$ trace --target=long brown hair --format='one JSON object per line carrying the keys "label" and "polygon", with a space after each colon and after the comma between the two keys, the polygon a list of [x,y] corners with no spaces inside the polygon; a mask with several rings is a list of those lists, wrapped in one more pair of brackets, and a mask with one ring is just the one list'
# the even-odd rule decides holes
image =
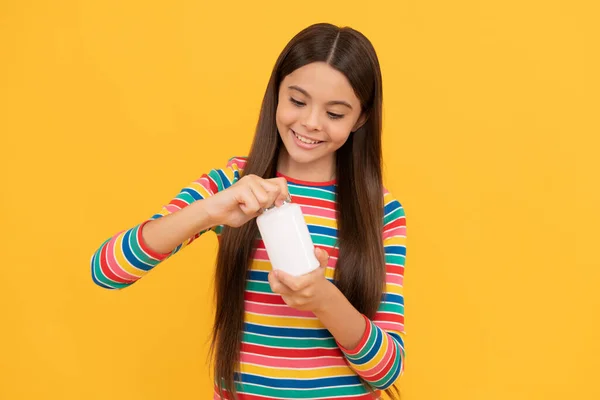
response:
{"label": "long brown hair", "polygon": [[[335,274],[336,285],[358,311],[373,318],[381,300],[385,276],[385,268],[382,237],[383,206],[381,154],[382,84],[379,62],[372,44],[363,34],[351,28],[322,23],[310,26],[293,37],[276,61],[265,93],[252,146],[243,174],[252,174],[266,178],[275,177],[279,151],[282,144],[276,125],[276,114],[279,87],[282,80],[296,69],[313,62],[325,62],[346,76],[360,101],[366,121],[359,129],[351,133],[346,143],[337,150],[336,159],[338,246],[339,254]],[[220,241],[215,278],[216,315],[213,329],[211,352],[214,356],[214,372],[219,390],[225,389],[235,397],[235,378],[239,361],[244,319],[244,294],[247,274],[258,232],[256,221],[252,220],[239,228],[224,227]]]}

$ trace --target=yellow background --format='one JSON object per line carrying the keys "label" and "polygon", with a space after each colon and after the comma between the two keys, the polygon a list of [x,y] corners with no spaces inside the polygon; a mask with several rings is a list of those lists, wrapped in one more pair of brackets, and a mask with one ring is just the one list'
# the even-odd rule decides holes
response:
{"label": "yellow background", "polygon": [[212,277],[217,239],[209,234],[126,291],[112,292],[93,286],[89,270],[89,257],[104,239],[151,216],[185,184],[234,155],[247,154],[263,93],[275,58],[292,35],[309,24],[324,21],[353,26],[370,37],[379,54],[384,76],[385,110],[384,140],[386,184],[406,207],[408,226],[406,285],[407,370],[401,382],[404,400],[462,399],[598,399],[600,363],[600,265],[597,254],[600,222],[599,153],[598,7],[594,1],[350,1],[255,2],[153,1],[0,1],[0,247],[0,399],[212,399],[206,360],[207,341],[212,317]]}

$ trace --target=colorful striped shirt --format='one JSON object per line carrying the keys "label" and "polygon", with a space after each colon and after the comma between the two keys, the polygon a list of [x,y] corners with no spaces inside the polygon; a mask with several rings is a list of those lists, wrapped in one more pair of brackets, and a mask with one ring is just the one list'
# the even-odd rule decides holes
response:
{"label": "colorful striped shirt", "polygon": [[[367,321],[366,330],[358,345],[352,349],[342,348],[331,334],[311,312],[298,311],[286,305],[281,297],[271,291],[267,277],[271,267],[263,242],[258,237],[246,282],[243,340],[241,345],[240,380],[235,383],[240,400],[281,399],[349,399],[359,400],[374,399],[373,395],[359,378],[363,379],[375,392],[375,397],[395,383],[404,370],[405,349],[403,280],[406,252],[406,224],[403,206],[384,188],[384,218],[382,228],[386,267],[386,282],[382,299],[375,316]],[[144,224],[178,210],[227,188],[237,182],[243,172],[246,158],[231,158],[225,168],[212,170],[181,190],[179,194],[157,214],[136,226],[112,236],[99,247],[91,258],[92,279],[99,286],[109,289],[120,289],[131,285],[163,261],[180,251],[209,229],[220,237],[223,226],[212,227],[189,238],[167,254],[157,253],[147,246],[141,235]],[[285,176],[294,202],[300,205],[315,246],[325,249],[330,255],[326,276],[332,283],[337,260],[336,187],[335,181],[318,183],[299,181]],[[215,389],[214,399],[221,399]]]}

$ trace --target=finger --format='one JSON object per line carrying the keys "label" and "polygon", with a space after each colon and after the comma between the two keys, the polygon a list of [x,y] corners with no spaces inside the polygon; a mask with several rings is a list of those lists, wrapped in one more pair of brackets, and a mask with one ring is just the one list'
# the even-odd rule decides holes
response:
{"label": "finger", "polygon": [[240,208],[246,215],[251,216],[256,215],[261,208],[259,203],[254,195],[250,189],[246,187],[246,189],[242,191],[238,196],[238,201]]}
{"label": "finger", "polygon": [[248,186],[257,200],[262,209],[270,206],[273,202],[273,196],[268,194],[266,190],[258,183],[251,182]]}
{"label": "finger", "polygon": [[274,274],[277,279],[286,286],[293,292],[297,292],[302,290],[309,286],[313,282],[314,278],[307,274],[299,276],[293,276],[286,272],[281,270],[275,270]]}
{"label": "finger", "polygon": [[273,292],[276,293],[283,295],[288,295],[292,293],[292,291],[286,286],[277,278],[275,272],[277,271],[271,271],[268,276],[268,281]]}
{"label": "finger", "polygon": [[328,263],[330,257],[328,252],[325,250],[319,247],[315,248],[315,255],[321,267],[327,267]]}
{"label": "finger", "polygon": [[278,178],[272,178],[267,181],[275,184],[280,188],[280,192],[275,201],[275,204],[278,206],[282,205],[284,200],[291,201],[291,197],[289,193],[289,189],[286,181],[285,178],[280,177]]}
{"label": "finger", "polygon": [[265,191],[268,197],[267,203],[264,207],[269,207],[275,204],[281,192],[281,187],[276,184],[260,178],[257,182],[260,187]]}

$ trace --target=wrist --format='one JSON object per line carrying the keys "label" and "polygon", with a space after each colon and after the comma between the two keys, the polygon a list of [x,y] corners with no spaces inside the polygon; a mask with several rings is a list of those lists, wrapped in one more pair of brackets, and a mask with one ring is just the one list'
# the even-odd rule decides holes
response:
{"label": "wrist", "polygon": [[196,202],[191,205],[195,207],[194,214],[194,220],[195,230],[199,232],[213,227],[219,225],[218,221],[216,219],[210,212],[210,197]]}
{"label": "wrist", "polygon": [[343,294],[339,290],[333,283],[328,280],[325,280],[321,294],[320,300],[317,305],[313,311],[313,312],[319,319],[319,315],[324,314],[336,303],[336,298]]}

